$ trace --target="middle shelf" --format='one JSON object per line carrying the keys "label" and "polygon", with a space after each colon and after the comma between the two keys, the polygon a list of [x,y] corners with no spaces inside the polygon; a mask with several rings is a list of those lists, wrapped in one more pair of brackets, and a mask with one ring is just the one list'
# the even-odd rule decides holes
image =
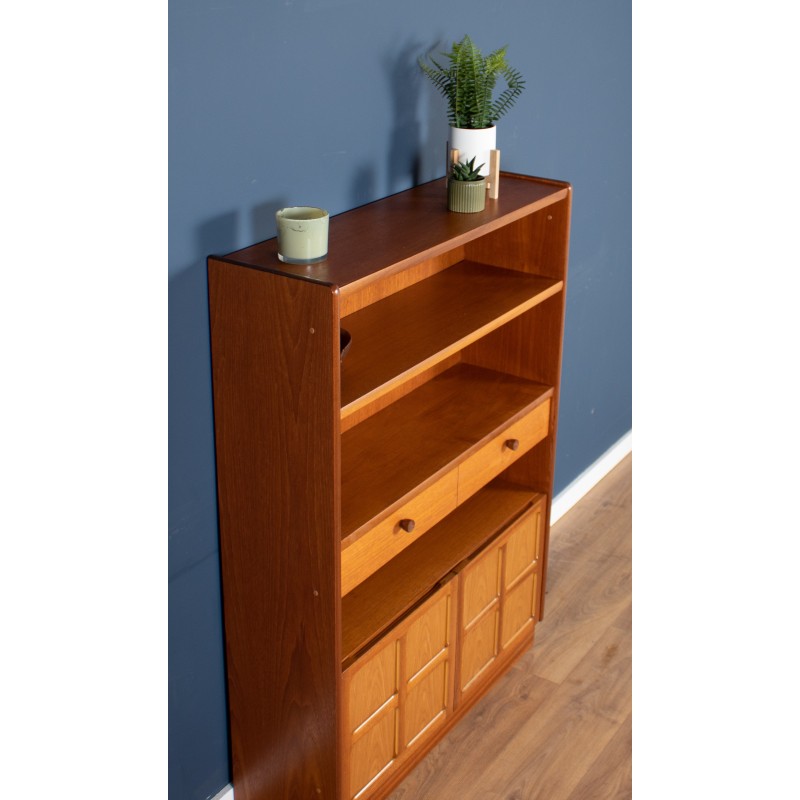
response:
{"label": "middle shelf", "polygon": [[342,595],[346,593],[419,538],[424,533],[548,435],[553,388],[521,378],[460,362],[378,413],[342,434],[341,460],[342,468]]}

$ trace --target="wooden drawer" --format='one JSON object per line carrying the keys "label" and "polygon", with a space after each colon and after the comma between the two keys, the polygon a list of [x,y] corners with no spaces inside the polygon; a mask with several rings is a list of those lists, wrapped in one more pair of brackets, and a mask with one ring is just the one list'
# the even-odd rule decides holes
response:
{"label": "wooden drawer", "polygon": [[[546,437],[549,429],[550,409],[550,400],[546,399],[522,418],[497,435],[476,453],[461,464],[458,471],[458,503],[463,502],[535,445]],[[511,442],[516,443],[516,448],[512,450]]]}
{"label": "wooden drawer", "polygon": [[[402,551],[448,514],[456,508],[458,495],[458,470],[454,469],[429,487],[418,494],[343,550],[341,560],[341,595],[346,594]],[[406,531],[401,526],[402,520],[410,520],[414,523],[412,532]]]}

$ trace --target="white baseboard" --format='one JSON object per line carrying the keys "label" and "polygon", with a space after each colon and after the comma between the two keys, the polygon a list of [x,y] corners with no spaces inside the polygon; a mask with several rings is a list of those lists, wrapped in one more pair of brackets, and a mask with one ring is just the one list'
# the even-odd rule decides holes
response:
{"label": "white baseboard", "polygon": [[598,459],[584,471],[557,495],[553,498],[550,521],[551,526],[570,509],[632,451],[632,430],[622,437]]}
{"label": "white baseboard", "polygon": [[233,800],[234,796],[234,791],[232,786],[229,784],[222,789],[212,798],[209,800]]}
{"label": "white baseboard", "polygon": [[[551,510],[551,525],[561,517],[610,472],[626,455],[632,451],[632,432],[630,431],[583,472],[553,499]],[[232,785],[227,785],[209,800],[234,800],[234,791]]]}

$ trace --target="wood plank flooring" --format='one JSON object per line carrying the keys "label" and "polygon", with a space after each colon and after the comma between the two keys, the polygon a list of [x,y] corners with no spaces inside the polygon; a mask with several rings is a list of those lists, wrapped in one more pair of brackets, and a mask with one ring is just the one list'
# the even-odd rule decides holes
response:
{"label": "wood plank flooring", "polygon": [[632,796],[631,783],[631,547],[632,459],[630,455],[552,527],[546,615],[537,626],[535,644],[397,788],[388,800],[623,800]]}

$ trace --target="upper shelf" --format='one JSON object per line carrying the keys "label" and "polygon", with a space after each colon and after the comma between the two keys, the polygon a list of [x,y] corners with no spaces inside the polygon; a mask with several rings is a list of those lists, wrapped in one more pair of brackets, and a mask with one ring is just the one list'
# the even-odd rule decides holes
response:
{"label": "upper shelf", "polygon": [[330,218],[329,253],[327,261],[311,266],[284,264],[277,259],[277,240],[273,238],[227,255],[223,260],[337,286],[343,295],[358,290],[374,280],[467,243],[525,215],[566,198],[570,190],[570,184],[501,172],[500,197],[496,200],[487,200],[485,211],[468,214],[446,212],[446,181],[442,178]]}
{"label": "upper shelf", "polygon": [[561,290],[563,282],[530,274],[465,261],[344,318],[342,324],[351,334],[352,342],[341,371],[341,415],[343,419],[367,404]]}

